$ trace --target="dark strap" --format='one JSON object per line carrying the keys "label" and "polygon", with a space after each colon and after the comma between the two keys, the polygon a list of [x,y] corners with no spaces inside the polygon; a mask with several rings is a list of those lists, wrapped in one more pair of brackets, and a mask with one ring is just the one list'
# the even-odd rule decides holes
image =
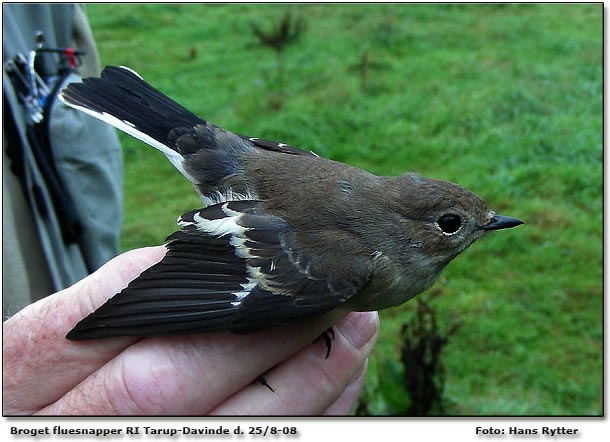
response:
{"label": "dark strap", "polygon": [[[60,227],[63,240],[66,244],[79,242],[82,232],[82,227],[78,213],[56,169],[48,134],[48,125],[46,115],[42,122],[36,125],[27,124],[26,133],[28,143],[51,199],[54,211]],[[38,213],[46,220],[49,215],[49,209],[46,204],[38,184],[34,183],[28,192],[25,176],[25,161],[23,153],[25,148],[18,133],[12,109],[4,95],[4,121],[7,138],[11,140],[7,145],[7,154],[11,161],[11,169],[19,180],[25,193],[33,195]]]}

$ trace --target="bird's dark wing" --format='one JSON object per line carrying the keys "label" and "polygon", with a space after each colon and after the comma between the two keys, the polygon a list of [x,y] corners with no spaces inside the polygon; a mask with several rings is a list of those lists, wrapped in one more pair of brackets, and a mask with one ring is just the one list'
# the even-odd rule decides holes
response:
{"label": "bird's dark wing", "polygon": [[291,146],[285,143],[268,140],[256,137],[252,137],[243,135],[239,135],[242,139],[247,140],[250,142],[256,147],[263,150],[272,151],[286,154],[307,156],[318,157],[318,155],[313,152],[309,151],[305,151],[297,147]]}
{"label": "bird's dark wing", "polygon": [[[125,289],[80,322],[66,337],[73,340],[123,335],[148,335],[181,334],[215,331],[247,332],[312,317],[334,309],[360,290],[368,282],[371,272],[371,263],[368,255],[340,256],[326,251],[318,257],[303,251],[294,229],[281,218],[268,213],[259,201],[235,201],[215,205],[183,215],[179,220],[183,230],[170,236],[167,244],[168,252],[161,262],[146,270]],[[341,270],[330,274],[327,270],[331,260],[341,260]]]}

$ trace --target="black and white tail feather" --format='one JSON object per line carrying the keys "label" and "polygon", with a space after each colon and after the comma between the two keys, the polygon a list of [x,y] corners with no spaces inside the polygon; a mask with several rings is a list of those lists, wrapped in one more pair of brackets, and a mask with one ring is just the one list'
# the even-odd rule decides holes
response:
{"label": "black and white tail feather", "polygon": [[296,155],[317,155],[282,143],[232,133],[203,120],[148,84],[134,71],[125,67],[106,67],[99,78],[87,78],[81,83],[71,83],[59,96],[60,100],[70,106],[101,120],[154,147],[163,152],[172,164],[192,183],[206,205],[237,199],[256,199],[255,195],[244,176],[243,156],[261,149]]}
{"label": "black and white tail feather", "polygon": [[163,152],[179,171],[193,183],[207,207],[184,214],[178,220],[182,230],[171,235],[167,240],[168,252],[161,262],[146,270],[126,288],[80,322],[66,337],[73,340],[123,335],[141,336],[220,331],[247,332],[315,316],[331,310],[342,304],[365,285],[371,273],[370,261],[352,262],[344,267],[344,273],[331,275],[326,272],[330,260],[342,259],[342,255],[310,256],[299,244],[299,234],[285,220],[267,210],[243,175],[243,156],[259,149],[293,155],[315,155],[284,144],[234,134],[204,121],[144,82],[138,74],[124,67],[107,67],[100,78],[85,79],[82,83],[71,83],[59,96],[66,104],[107,122]]}

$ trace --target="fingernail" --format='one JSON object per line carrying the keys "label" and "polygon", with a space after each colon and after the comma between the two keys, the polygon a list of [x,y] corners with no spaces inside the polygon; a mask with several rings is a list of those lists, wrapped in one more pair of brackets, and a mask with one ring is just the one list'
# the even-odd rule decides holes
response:
{"label": "fingernail", "polygon": [[337,329],[351,342],[354,347],[360,349],[372,341],[373,345],[376,340],[379,328],[379,317],[377,312],[352,312],[342,319],[337,325]]}

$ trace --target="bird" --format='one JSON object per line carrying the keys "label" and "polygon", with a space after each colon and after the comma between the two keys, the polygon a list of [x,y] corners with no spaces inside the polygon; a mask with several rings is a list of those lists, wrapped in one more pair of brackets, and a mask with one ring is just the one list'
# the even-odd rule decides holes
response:
{"label": "bird", "polygon": [[66,336],[70,341],[118,336],[140,336],[186,334],[210,332],[248,333],[305,320],[336,310],[342,312],[379,310],[400,305],[430,287],[450,261],[487,233],[524,224],[520,219],[494,213],[479,196],[452,182],[429,178],[410,171],[398,176],[379,176],[359,168],[325,158],[287,144],[233,133],[197,116],[143,80],[141,76],[130,68],[109,66],[99,76],[68,84],[58,96],[63,103],[110,124],[160,151],[193,185],[205,206],[181,215],[177,222],[181,229],[166,238],[167,253],[161,261],[146,270],[105,303],[81,320]]}

